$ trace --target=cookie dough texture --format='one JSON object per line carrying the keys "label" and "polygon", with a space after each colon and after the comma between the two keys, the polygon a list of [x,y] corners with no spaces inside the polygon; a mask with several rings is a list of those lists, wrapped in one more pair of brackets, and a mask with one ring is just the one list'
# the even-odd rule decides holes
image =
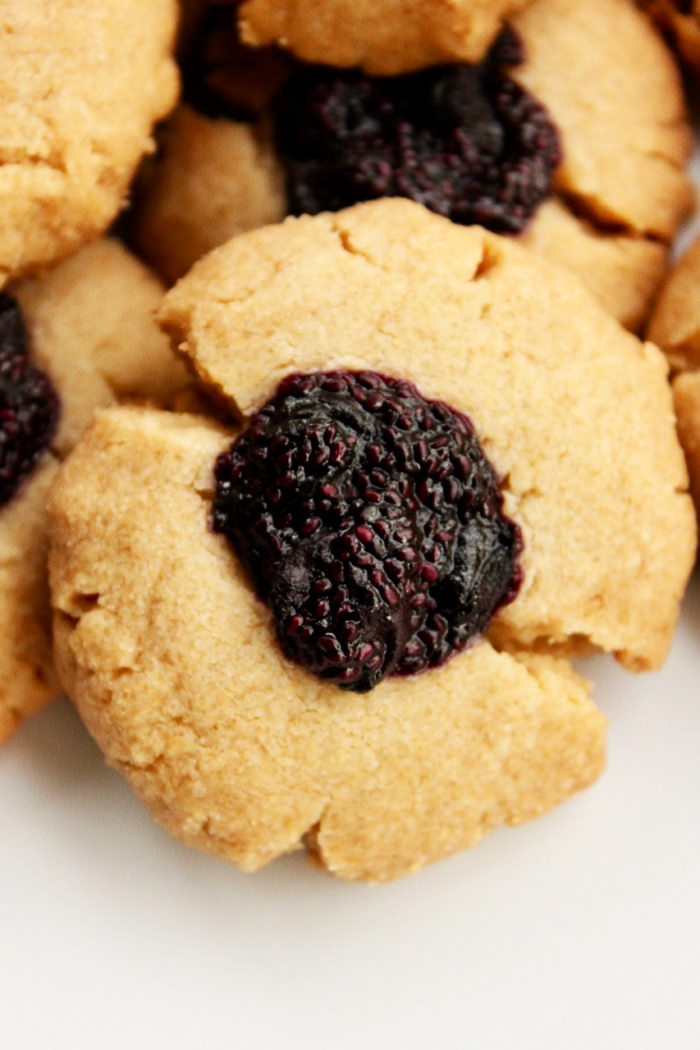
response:
{"label": "cookie dough texture", "polygon": [[[273,626],[226,542],[206,529],[213,460],[231,439],[204,421],[121,409],[102,414],[66,466],[54,496],[52,556],[57,657],[62,678],[95,739],[162,824],[189,844],[210,850],[251,872],[310,837],[320,862],[342,877],[381,880],[406,874],[439,857],[476,843],[492,826],[533,818],[595,778],[603,763],[604,720],[588,698],[586,684],[560,660],[499,654],[485,641],[438,670],[412,679],[388,679],[366,695],[342,693],[286,660],[275,643]],[[99,498],[99,476],[107,470],[112,480],[110,504]],[[116,559],[116,549],[129,550],[128,558]]]}
{"label": "cookie dough texture", "polygon": [[50,639],[50,608],[46,567],[47,545],[47,494],[59,460],[78,440],[97,407],[115,405],[122,396],[166,400],[185,382],[185,371],[173,358],[167,342],[152,318],[164,291],[160,282],[116,241],[100,240],[82,249],[41,280],[29,279],[10,287],[20,304],[29,333],[32,359],[49,374],[61,398],[61,422],[51,448],[11,502],[0,510],[0,743],[26,717],[55,695],[58,688],[52,662]]}
{"label": "cookie dough texture", "polygon": [[[159,820],[177,836],[252,870],[303,842],[326,868],[346,878],[387,880],[474,843],[494,825],[525,821],[594,780],[602,766],[604,723],[588,698],[586,685],[559,654],[586,644],[614,651],[628,667],[657,667],[665,655],[694,553],[695,529],[662,354],[622,331],[575,280],[512,243],[475,228],[458,227],[406,201],[388,200],[242,234],[206,257],[167,295],[159,316],[201,376],[242,418],[257,410],[289,372],[336,368],[369,369],[413,380],[426,396],[445,400],[470,416],[503,481],[506,509],[525,533],[524,585],[517,599],[497,616],[488,637],[441,668],[412,679],[389,678],[367,695],[344,693],[282,657],[267,608],[259,602],[228,543],[208,529],[215,457],[231,442],[231,430],[203,419],[122,409],[102,413],[64,467],[53,497],[51,571],[59,673],[94,737]],[[100,478],[110,476],[112,500],[100,499]]]}
{"label": "cookie dough texture", "polygon": [[547,259],[564,267],[576,275],[606,310],[626,327],[634,331],[638,329],[647,315],[650,306],[667,270],[668,246],[654,239],[622,232],[613,233],[602,228],[569,208],[560,195],[542,204],[530,228],[519,238],[520,242]]}
{"label": "cookie dough texture", "polygon": [[167,295],[159,315],[198,372],[247,415],[266,401],[286,373],[331,368],[368,369],[413,380],[425,396],[445,400],[471,417],[506,485],[512,513],[523,529],[525,582],[519,597],[499,617],[502,635],[517,645],[566,641],[576,635],[617,654],[628,667],[657,667],[665,656],[694,549],[694,525],[682,455],[677,443],[665,360],[656,348],[622,331],[564,271],[558,272],[511,241],[451,223],[410,202],[393,199],[251,232],[210,253]]}
{"label": "cookie dough texture", "polygon": [[700,508],[700,372],[680,374],[673,382],[674,401],[677,415],[679,437],[686,454],[691,482],[691,487],[697,508]]}
{"label": "cookie dough texture", "polygon": [[679,74],[670,54],[646,18],[626,0],[540,0],[513,21],[526,46],[526,61],[511,74],[546,105],[562,137],[564,161],[556,176],[556,190],[602,228],[621,228],[632,235],[670,240],[692,202],[692,192],[684,168],[691,142]]}
{"label": "cookie dough texture", "polygon": [[658,298],[648,329],[648,338],[664,350],[674,371],[700,369],[700,240],[696,240],[685,253],[669,275]]}
{"label": "cookie dough texture", "polygon": [[291,50],[301,60],[343,67],[360,66],[372,74],[389,75],[412,71],[430,65],[453,61],[478,61],[485,53],[506,17],[525,5],[530,0],[326,0],[322,4],[311,0],[247,0],[240,7],[241,36],[244,42],[256,46],[276,43]]}
{"label": "cookie dough texture", "polygon": [[649,325],[648,337],[664,350],[673,371],[677,373],[673,383],[674,399],[678,421],[679,435],[686,454],[696,506],[700,509],[700,240],[696,240],[686,252],[669,276],[661,292]]}
{"label": "cookie dough texture", "polygon": [[[525,44],[526,61],[511,74],[548,106],[562,138],[564,161],[557,174],[552,199],[539,209],[523,241],[538,252],[573,271],[621,322],[635,331],[642,324],[665,271],[668,244],[691,203],[691,189],[683,169],[691,142],[680,79],[672,57],[646,17],[626,0],[538,0],[511,20]],[[268,124],[240,124],[222,119],[214,121],[182,108],[164,134],[158,161],[138,192],[133,237],[138,250],[170,281],[183,275],[202,253],[235,233],[280,219],[287,209],[282,167],[274,152]]]}
{"label": "cookie dough texture", "polygon": [[260,124],[247,124],[202,116],[186,105],[181,105],[163,130],[157,156],[144,167],[137,193],[137,203],[131,224],[132,242],[137,251],[171,284],[182,276],[201,256],[238,233],[281,220],[287,211],[284,177],[272,145],[269,130]]}
{"label": "cookie dough texture", "polygon": [[113,405],[126,398],[149,399],[166,404],[186,382],[186,370],[174,359],[168,342],[153,320],[165,290],[160,280],[116,240],[104,237],[79,251],[42,278],[26,279],[11,288],[20,303],[30,334],[33,360],[48,372],[61,397],[62,417],[53,447],[61,458],[72,448],[92,418],[96,408]]}
{"label": "cookie dough texture", "polygon": [[558,216],[541,208],[524,240],[574,271],[607,308],[626,326],[637,330],[645,318],[665,268],[667,247],[694,198],[685,170],[691,140],[680,78],[670,53],[647,19],[626,0],[539,0],[513,20],[526,46],[526,61],[511,74],[545,104],[561,134],[564,160],[554,179]]}
{"label": "cookie dough texture", "polygon": [[152,148],[150,135],[154,122],[165,116],[177,98],[177,72],[171,55],[177,12],[175,0],[31,0],[3,0],[0,27],[0,275],[16,276],[38,266],[56,261],[104,231],[119,210],[140,157]]}

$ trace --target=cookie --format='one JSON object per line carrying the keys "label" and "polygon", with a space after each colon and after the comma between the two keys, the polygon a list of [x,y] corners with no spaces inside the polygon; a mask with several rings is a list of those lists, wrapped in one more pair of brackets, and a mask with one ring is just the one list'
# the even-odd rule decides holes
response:
{"label": "cookie", "polygon": [[670,33],[683,59],[696,74],[700,69],[700,4],[695,0],[640,0],[640,5],[649,12],[660,25]]}
{"label": "cookie", "polygon": [[679,433],[687,458],[696,505],[700,508],[700,240],[696,240],[685,253],[668,277],[662,289],[648,328],[648,337],[665,351],[673,372],[677,373],[673,386]]}
{"label": "cookie", "polygon": [[[335,210],[365,197],[408,195],[462,223],[478,222],[500,232],[518,235],[534,249],[571,269],[628,328],[639,328],[665,269],[668,244],[692,198],[683,167],[690,143],[679,77],[672,58],[644,16],[623,0],[539,0],[511,20],[517,35],[501,36],[479,67],[450,66],[389,80],[298,64],[269,107],[259,114],[260,96],[249,105],[247,121],[226,119],[246,107],[230,85],[237,83],[237,64],[206,68],[207,94],[186,89],[186,97],[207,111],[181,110],[165,135],[157,166],[137,197],[133,226],[135,248],[170,281],[184,274],[207,246],[264,221],[277,221],[283,214]],[[183,156],[194,141],[207,142],[213,159],[183,167]],[[616,43],[626,40],[623,62]],[[402,138],[411,122],[415,125],[405,144]],[[450,165],[435,173],[447,153]],[[218,110],[211,98],[219,90]]]}
{"label": "cookie", "polygon": [[79,0],[71,2],[9,0],[4,6],[0,44],[0,277],[15,276],[62,258],[106,229],[124,202],[127,189],[141,156],[152,148],[151,127],[173,107],[177,94],[177,72],[171,55],[177,10],[176,0],[110,0],[97,4]]}
{"label": "cookie", "polygon": [[169,285],[173,283],[201,256],[238,233],[281,220],[287,211],[284,180],[268,131],[264,127],[202,116],[186,105],[181,105],[162,131],[158,155],[143,168],[137,189],[138,209],[130,227],[132,244]]}
{"label": "cookie", "polygon": [[563,198],[556,196],[542,205],[533,223],[520,239],[521,243],[548,259],[576,274],[603,307],[629,329],[636,331],[646,316],[667,271],[668,245],[653,238],[606,230],[568,207]]}
{"label": "cookie", "polygon": [[700,372],[689,372],[678,375],[673,382],[674,401],[677,417],[679,437],[686,454],[690,476],[692,493],[695,500],[696,507],[700,509]]}
{"label": "cookie", "polygon": [[241,36],[246,43],[255,46],[277,44],[289,49],[303,61],[343,67],[360,67],[374,75],[394,75],[441,63],[458,61],[477,62],[484,54],[506,18],[531,0],[516,0],[412,0],[408,3],[398,0],[328,0],[322,5],[294,0],[247,0],[240,7]]}
{"label": "cookie", "polygon": [[[236,442],[236,424],[126,409],[103,412],[62,469],[53,497],[51,573],[58,664],[63,682],[95,739],[160,822],[180,838],[252,870],[303,844],[325,868],[344,878],[384,881],[477,842],[492,826],[520,822],[545,811],[594,779],[603,767],[604,722],[563,655],[591,647],[612,651],[628,668],[658,667],[667,651],[695,548],[695,526],[662,354],[623,331],[573,278],[503,238],[449,222],[406,200],[385,200],[241,234],[206,257],[167,295],[159,315],[181,351],[247,429]],[[267,481],[252,503],[259,553],[237,546],[227,504],[241,489],[239,463],[247,442],[258,479],[271,462],[287,495]],[[289,580],[288,597],[300,614],[280,620],[273,580]],[[469,637],[453,613],[477,613],[486,594],[490,611]],[[375,653],[353,647],[366,622],[377,625]],[[376,465],[357,469],[349,489],[338,477],[357,454]],[[100,479],[107,472],[115,495],[108,504],[100,498]],[[419,647],[430,669],[406,675]],[[286,564],[276,556],[295,534],[297,545]],[[373,437],[379,405],[383,414],[382,446]],[[312,599],[321,634],[305,621]],[[469,519],[469,541],[449,516]],[[260,427],[286,418],[272,437]],[[372,686],[364,671],[388,674]],[[269,567],[270,594],[258,599]],[[328,564],[328,579],[308,569]],[[321,488],[304,488],[313,474]],[[290,492],[303,501],[292,511]]]}
{"label": "cookie", "polygon": [[674,372],[700,369],[700,240],[696,240],[685,253],[668,276],[661,290],[648,326],[648,338],[663,349]]}
{"label": "cookie", "polygon": [[46,497],[60,459],[72,448],[98,407],[112,405],[124,396],[166,400],[185,383],[185,375],[151,317],[164,291],[158,280],[116,241],[100,240],[80,250],[41,279],[27,279],[12,286],[10,294],[3,294],[0,316],[0,394],[5,412],[10,404],[23,427],[8,429],[8,415],[0,429],[0,623],[0,742],[8,736],[24,717],[36,711],[58,691],[50,650],[50,610],[46,569]]}

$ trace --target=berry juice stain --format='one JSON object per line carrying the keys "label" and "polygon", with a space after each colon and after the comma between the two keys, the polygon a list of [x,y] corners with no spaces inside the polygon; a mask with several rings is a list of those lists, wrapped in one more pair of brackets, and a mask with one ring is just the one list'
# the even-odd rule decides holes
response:
{"label": "berry juice stain", "polygon": [[215,463],[216,492],[212,517],[213,531],[226,535],[249,572],[259,595],[273,611],[281,647],[288,657],[341,688],[365,693],[389,674],[408,675],[441,665],[481,635],[497,610],[514,599],[522,582],[518,558],[523,546],[519,527],[503,514],[498,479],[467,417],[442,403],[424,399],[413,384],[372,373],[336,371],[287,377],[271,400],[251,419],[247,430]]}

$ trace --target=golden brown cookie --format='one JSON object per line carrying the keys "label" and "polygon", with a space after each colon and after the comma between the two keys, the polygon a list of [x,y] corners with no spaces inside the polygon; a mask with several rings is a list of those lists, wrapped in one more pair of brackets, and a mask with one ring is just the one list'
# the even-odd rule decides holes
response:
{"label": "golden brown cookie", "polygon": [[691,483],[691,488],[697,508],[700,508],[700,372],[689,372],[678,375],[673,382],[674,401],[677,417],[679,437],[686,454]]}
{"label": "golden brown cookie", "polygon": [[[166,297],[160,316],[204,381],[213,383],[245,416],[259,407],[286,373],[332,367],[367,368],[412,379],[427,396],[445,400],[473,418],[524,519],[526,587],[518,600],[500,617],[514,643],[530,645],[542,638],[559,641],[583,635],[594,645],[616,652],[627,666],[658,667],[667,650],[684,584],[669,586],[669,574],[676,575],[674,550],[681,551],[681,581],[693,548],[692,514],[686,497],[658,492],[653,507],[647,505],[651,485],[675,473],[675,486],[684,487],[684,469],[673,432],[673,416],[663,356],[620,330],[564,272],[557,279],[550,268],[506,240],[437,219],[409,202],[390,200],[267,228],[237,238],[205,258]],[[555,406],[567,417],[560,425],[573,428],[585,418],[596,419],[596,434],[579,443],[572,428],[561,445],[551,440]],[[510,344],[524,342],[528,332],[530,371],[521,360],[517,382],[510,380]],[[615,446],[619,451],[613,485],[607,470],[589,472],[589,462]],[[627,514],[657,517],[657,526],[648,518],[650,536],[631,539],[631,526],[618,516]],[[528,303],[538,281],[547,282],[546,321]],[[561,391],[544,393],[543,378],[554,361]],[[553,545],[537,555],[531,534]],[[523,465],[523,443],[539,450]],[[641,389],[646,391],[644,423],[639,417]],[[659,617],[656,627],[648,617],[651,603]],[[591,505],[595,505],[596,530],[591,531]],[[550,303],[566,295],[566,309]],[[461,329],[469,323],[469,348]],[[479,278],[461,288],[469,273]],[[614,495],[623,488],[625,505]],[[430,323],[436,335],[425,339]],[[644,580],[636,570],[644,562]],[[642,586],[647,599],[637,601]]]}
{"label": "golden brown cookie", "polygon": [[[680,80],[671,56],[646,20],[626,0],[540,0],[514,21],[526,44],[527,61],[512,74],[546,104],[560,130],[563,142],[563,163],[555,179],[560,195],[598,225],[669,241],[692,201],[692,190],[683,170],[691,142]],[[620,49],[620,40],[625,40],[624,53]]]}
{"label": "golden brown cookie", "polygon": [[700,240],[696,240],[685,253],[668,277],[663,287],[649,325],[648,337],[664,350],[674,372],[679,373],[674,380],[673,386],[679,433],[687,458],[696,505],[700,508]]}
{"label": "golden brown cookie", "polygon": [[66,3],[53,0],[8,0],[3,5],[0,35],[0,277],[17,275],[63,257],[107,228],[121,206],[140,156],[151,149],[151,127],[173,107],[177,92],[177,73],[171,56],[177,9],[176,0],[107,0],[98,4],[83,0]]}
{"label": "golden brown cookie", "polygon": [[453,61],[479,61],[506,18],[532,0],[397,0],[327,0],[322,4],[301,0],[247,0],[240,7],[240,22],[243,41],[254,46],[277,44],[289,49],[302,60],[342,67],[361,67],[373,75],[390,75],[412,71],[430,65]]}
{"label": "golden brown cookie", "polygon": [[[57,686],[50,653],[50,622],[46,568],[46,496],[59,459],[71,449],[98,407],[114,405],[124,396],[166,401],[185,381],[185,372],[173,358],[167,343],[152,318],[163,292],[160,282],[116,241],[100,240],[71,256],[42,279],[27,279],[10,287],[27,331],[31,362],[48,375],[60,401],[60,414],[48,448],[37,453],[36,463],[0,510],[0,742],[27,716],[56,694]],[[12,464],[3,432],[3,465]]]}
{"label": "golden brown cookie", "polygon": [[683,59],[696,74],[700,69],[700,3],[696,0],[640,0],[641,6],[647,10],[664,29],[668,30],[676,44]]}
{"label": "golden brown cookie", "polygon": [[[642,323],[665,269],[668,244],[690,204],[691,192],[683,169],[690,141],[679,77],[672,58],[647,19],[626,0],[539,0],[511,19],[524,48],[524,62],[509,69],[512,79],[532,92],[550,113],[561,140],[562,161],[555,173],[549,201],[538,208],[522,239],[536,250],[574,271],[623,324],[635,330]],[[212,117],[182,109],[165,134],[158,163],[138,195],[133,236],[138,250],[169,280],[185,273],[205,247],[222,242],[226,236],[281,217],[286,210],[308,210],[284,198],[285,167],[275,155],[269,117],[240,124],[223,116],[225,105]],[[194,143],[207,143],[210,160],[197,148],[197,167],[182,162]],[[450,215],[446,202],[435,201],[435,209]],[[323,167],[321,182],[333,184]],[[621,57],[619,40],[627,42]],[[227,68],[229,83],[236,72]],[[420,198],[430,199],[430,188]]]}
{"label": "golden brown cookie", "polygon": [[137,190],[138,208],[131,225],[133,246],[157,271],[167,283],[175,283],[201,256],[238,233],[281,220],[287,211],[283,174],[275,155],[269,132],[264,126],[211,118],[199,114],[187,105],[181,105],[162,131],[158,155],[144,167]]}
{"label": "golden brown cookie", "polygon": [[700,240],[696,240],[685,253],[669,275],[661,290],[648,327],[648,338],[663,349],[674,371],[700,369]]}
{"label": "golden brown cookie", "polygon": [[556,196],[541,206],[534,221],[520,239],[521,243],[553,262],[563,266],[575,274],[602,305],[627,328],[636,331],[644,319],[667,270],[668,245],[653,238],[621,231],[617,233],[604,229],[567,206],[563,197]]}
{"label": "golden brown cookie", "polygon": [[[102,414],[64,466],[53,498],[51,570],[59,673],[95,739],[159,820],[177,836],[251,870],[304,843],[329,870],[346,878],[393,878],[476,842],[488,829],[542,813],[594,779],[602,765],[604,724],[580,679],[558,653],[590,646],[613,651],[629,668],[657,667],[665,656],[695,549],[695,526],[662,354],[624,332],[573,278],[502,238],[450,223],[407,201],[387,200],[243,234],[206,257],[166,296],[160,317],[198,373],[244,421],[268,401],[285,375],[343,369],[408,379],[424,394],[468,415],[501,482],[505,512],[523,531],[522,584],[516,598],[498,612],[486,636],[444,665],[413,677],[388,677],[365,695],[341,691],[283,655],[271,617],[229,542],[210,530],[215,462],[236,431],[205,419],[120,409]],[[114,499],[101,500],[99,478],[110,475]]]}

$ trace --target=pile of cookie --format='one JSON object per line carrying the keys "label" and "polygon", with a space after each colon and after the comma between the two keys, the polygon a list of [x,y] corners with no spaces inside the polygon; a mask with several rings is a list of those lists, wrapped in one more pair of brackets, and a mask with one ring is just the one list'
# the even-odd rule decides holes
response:
{"label": "pile of cookie", "polygon": [[8,1],[0,28],[0,740],[52,698],[67,692],[95,740],[159,821],[178,837],[251,871],[300,847],[329,871],[345,879],[388,880],[478,842],[491,828],[537,817],[595,780],[603,769],[606,722],[571,659],[594,650],[610,652],[631,672],[660,668],[667,654],[697,547],[686,460],[700,495],[700,245],[669,274],[669,251],[694,197],[685,169],[692,140],[671,32],[691,60],[700,18],[689,5],[608,0],[187,0]]}

